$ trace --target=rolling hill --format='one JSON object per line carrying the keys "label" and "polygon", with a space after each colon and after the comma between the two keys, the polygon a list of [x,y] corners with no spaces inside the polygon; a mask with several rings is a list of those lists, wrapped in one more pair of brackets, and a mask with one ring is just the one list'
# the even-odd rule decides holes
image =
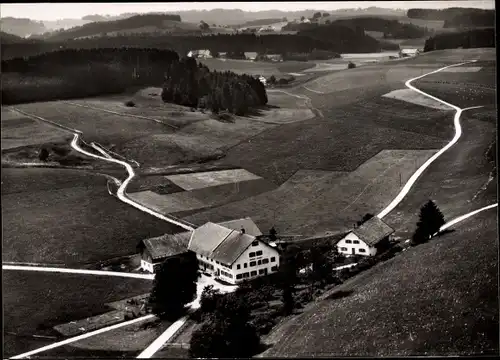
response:
{"label": "rolling hill", "polygon": [[35,34],[42,34],[47,31],[48,31],[43,22],[37,21],[32,20],[27,18],[20,18],[6,17],[0,19],[0,27],[1,31],[7,33],[15,35],[21,37],[26,37]]}
{"label": "rolling hill", "polygon": [[108,35],[115,36],[119,34],[142,33],[201,33],[199,27],[195,24],[181,22],[181,18],[179,15],[165,14],[147,14],[145,15],[138,15],[123,19],[111,21],[103,21],[93,22],[67,30],[54,33],[45,38],[49,41],[62,41],[82,38]]}

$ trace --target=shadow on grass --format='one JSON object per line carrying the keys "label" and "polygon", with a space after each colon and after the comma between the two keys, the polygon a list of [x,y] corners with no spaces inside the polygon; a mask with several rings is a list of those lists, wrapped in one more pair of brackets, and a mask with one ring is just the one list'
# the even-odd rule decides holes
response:
{"label": "shadow on grass", "polygon": [[342,290],[338,290],[340,291],[336,291],[330,295],[325,298],[325,300],[335,300],[344,298],[349,296],[353,294],[354,292],[354,290],[348,290],[346,291]]}

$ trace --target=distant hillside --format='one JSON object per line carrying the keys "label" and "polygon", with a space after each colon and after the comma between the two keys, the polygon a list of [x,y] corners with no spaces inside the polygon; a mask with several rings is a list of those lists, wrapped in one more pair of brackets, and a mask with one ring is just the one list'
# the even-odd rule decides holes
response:
{"label": "distant hillside", "polygon": [[31,20],[27,18],[20,18],[6,17],[0,19],[0,30],[6,33],[12,34],[21,37],[26,37],[33,34],[42,34],[47,31],[47,29],[42,22]]}
{"label": "distant hillside", "polygon": [[283,18],[270,18],[266,19],[260,19],[256,20],[248,21],[238,26],[241,27],[260,26],[270,25],[273,24],[283,22]]}
{"label": "distant hillside", "polygon": [[451,33],[447,33],[441,34],[431,37],[425,42],[424,51],[425,52],[437,50],[460,48],[470,48],[491,47],[495,47],[495,28],[488,28],[486,29],[476,29]]}
{"label": "distant hillside", "polygon": [[139,32],[149,32],[173,30],[180,29],[184,29],[192,31],[199,31],[198,27],[191,24],[187,24],[181,23],[181,18],[179,15],[165,14],[148,14],[146,15],[138,15],[128,18],[119,20],[94,22],[78,27],[63,31],[56,32],[46,37],[47,41],[61,41],[94,36],[105,36],[106,34],[115,35],[122,33],[136,32],[135,30],[139,29]]}
{"label": "distant hillside", "polygon": [[299,31],[298,35],[308,37],[322,41],[327,42],[331,44],[331,50],[341,53],[350,52],[354,53],[369,52],[375,52],[380,51],[380,43],[372,37],[365,35],[363,29],[360,27],[354,29],[336,24],[331,24]]}
{"label": "distant hillside", "polygon": [[373,7],[365,9],[344,9],[335,11],[327,10],[315,10],[289,11],[274,10],[251,12],[247,12],[237,9],[218,9],[199,11],[184,11],[176,12],[182,17],[184,21],[197,23],[201,21],[204,21],[210,24],[227,25],[237,25],[255,20],[270,19],[280,19],[279,22],[285,17],[289,20],[298,19],[302,16],[308,18],[312,17],[314,13],[319,12],[323,13],[327,12],[333,16],[337,15],[354,17],[355,16],[374,16],[383,15],[404,16],[406,11],[397,9],[387,9]]}
{"label": "distant hillside", "polygon": [[471,27],[495,27],[495,11],[486,11],[484,12],[476,12],[468,14],[460,14],[455,16],[448,20],[445,20],[444,28],[456,27],[454,28]]}
{"label": "distant hillside", "polygon": [[9,44],[13,44],[22,43],[26,42],[26,39],[23,38],[18,36],[1,31],[0,32],[0,42],[2,45]]}
{"label": "distant hillside", "polygon": [[437,20],[448,21],[452,19],[457,16],[474,16],[474,15],[490,13],[494,14],[495,10],[490,10],[474,8],[450,8],[438,10],[436,9],[427,9],[415,8],[407,10],[407,17],[410,18],[430,20]]}
{"label": "distant hillside", "polygon": [[409,23],[402,23],[397,20],[389,20],[376,17],[358,17],[360,18],[342,19],[337,20],[333,23],[353,28],[360,27],[367,31],[375,31],[384,33],[386,38],[401,39],[410,39],[421,38],[425,36],[429,33],[426,29]]}

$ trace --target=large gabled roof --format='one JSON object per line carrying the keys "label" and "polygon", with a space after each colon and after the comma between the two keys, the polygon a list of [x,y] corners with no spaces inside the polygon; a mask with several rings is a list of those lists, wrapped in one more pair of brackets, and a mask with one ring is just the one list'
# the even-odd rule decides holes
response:
{"label": "large gabled roof", "polygon": [[220,225],[228,228],[234,230],[240,231],[242,228],[245,229],[245,233],[251,235],[255,236],[259,236],[263,234],[262,233],[255,223],[253,222],[251,218],[247,217],[245,218],[239,219],[223,222],[217,223]]}
{"label": "large gabled roof", "polygon": [[209,257],[214,249],[232,232],[235,231],[225,227],[211,222],[207,222],[207,223],[197,228],[192,232],[191,237],[189,241],[188,249],[200,255]]}
{"label": "large gabled roof", "polygon": [[360,240],[364,241],[367,245],[372,246],[376,244],[383,239],[395,231],[378,217],[373,217],[358,227],[352,230],[352,231]]}
{"label": "large gabled roof", "polygon": [[239,231],[234,231],[211,253],[211,258],[224,264],[229,265],[233,264],[250,245],[255,241],[255,237],[246,233],[244,234]]}

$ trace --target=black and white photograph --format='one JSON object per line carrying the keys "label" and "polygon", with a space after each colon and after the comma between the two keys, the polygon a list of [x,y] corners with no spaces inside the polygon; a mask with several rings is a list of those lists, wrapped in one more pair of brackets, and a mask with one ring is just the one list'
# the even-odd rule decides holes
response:
{"label": "black and white photograph", "polygon": [[1,206],[2,234],[2,346],[4,359],[118,359],[295,358],[500,356],[497,126],[496,10],[494,0],[430,1],[184,2],[0,3]]}

